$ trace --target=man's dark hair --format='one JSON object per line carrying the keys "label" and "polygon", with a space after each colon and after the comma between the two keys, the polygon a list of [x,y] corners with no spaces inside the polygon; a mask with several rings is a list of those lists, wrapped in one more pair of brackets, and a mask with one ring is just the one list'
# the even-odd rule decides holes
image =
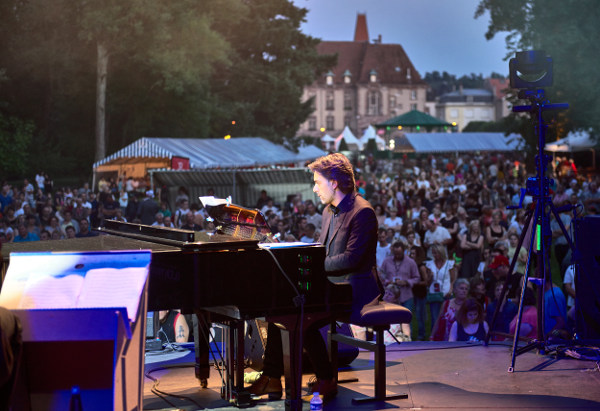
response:
{"label": "man's dark hair", "polygon": [[403,242],[401,241],[396,241],[392,244],[392,248],[403,248],[401,249],[405,250],[405,246]]}
{"label": "man's dark hair", "polygon": [[340,153],[334,153],[319,158],[310,164],[308,166],[311,171],[320,173],[328,180],[335,180],[338,184],[338,188],[345,194],[347,194],[354,191],[356,186],[353,169],[351,164],[347,157]]}

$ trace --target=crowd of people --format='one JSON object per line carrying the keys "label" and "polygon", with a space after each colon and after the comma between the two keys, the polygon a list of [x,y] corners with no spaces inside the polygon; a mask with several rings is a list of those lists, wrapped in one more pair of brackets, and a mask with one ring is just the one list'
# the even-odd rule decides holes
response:
{"label": "crowd of people", "polygon": [[[413,311],[416,336],[412,336],[410,326],[398,327],[397,336],[403,339],[476,340],[492,326],[491,317],[497,306],[501,308],[492,329],[501,333],[514,332],[515,300],[520,294],[522,278],[529,259],[527,244],[517,249],[520,238],[524,237],[525,211],[532,201],[530,196],[519,196],[528,176],[518,152],[512,154],[432,156],[413,159],[377,160],[369,156],[355,163],[357,190],[375,209],[379,226],[377,250],[377,264],[386,300],[402,304]],[[3,181],[0,194],[0,242],[42,241],[98,235],[90,228],[100,226],[108,219],[195,230],[215,230],[203,208],[181,187],[175,200],[167,198],[166,191],[157,195],[145,184],[139,184],[132,179],[102,180],[94,190],[87,183],[78,188],[55,188],[46,174],[40,171],[32,180],[24,179],[22,185],[13,186]],[[285,201],[276,201],[263,189],[256,204],[248,205],[262,211],[276,238],[282,241],[318,242],[322,227],[321,203],[292,193]],[[551,221],[552,253],[564,284],[550,285],[544,292],[546,320],[545,335],[569,332],[575,291],[569,247],[558,221]],[[573,213],[563,205],[579,204],[578,211],[583,214],[596,214],[600,208],[599,175],[577,175],[575,168],[563,169],[551,188],[553,201],[561,210],[560,219],[568,231]],[[528,336],[535,331],[535,293],[527,293],[527,309],[521,333]],[[500,293],[504,284],[508,286],[507,298],[499,302]],[[522,203],[523,207],[508,211],[507,206]],[[514,258],[514,272],[509,276],[509,268]]]}

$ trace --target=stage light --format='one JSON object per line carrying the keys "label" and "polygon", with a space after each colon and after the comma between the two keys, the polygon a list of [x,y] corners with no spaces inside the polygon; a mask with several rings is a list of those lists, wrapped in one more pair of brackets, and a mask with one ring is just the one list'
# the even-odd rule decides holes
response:
{"label": "stage light", "polygon": [[418,124],[416,127],[417,132],[418,131],[420,130],[420,126]]}
{"label": "stage light", "polygon": [[236,123],[236,121],[234,120],[230,123],[233,125],[237,124]]}
{"label": "stage light", "polygon": [[321,132],[325,132],[326,129],[323,127],[321,127],[320,130]]}
{"label": "stage light", "polygon": [[228,135],[224,136],[224,139],[227,140],[231,139],[231,135]]}
{"label": "stage light", "polygon": [[402,126],[400,124],[398,127],[398,130],[402,130]]}
{"label": "stage light", "polygon": [[453,122],[451,123],[453,127],[456,127],[457,125],[457,123],[455,122]]}
{"label": "stage light", "polygon": [[525,51],[517,52],[515,58],[510,59],[509,64],[509,76],[511,88],[520,89],[531,89],[551,86],[553,82],[553,62],[551,57],[546,55],[545,51],[540,50]]}

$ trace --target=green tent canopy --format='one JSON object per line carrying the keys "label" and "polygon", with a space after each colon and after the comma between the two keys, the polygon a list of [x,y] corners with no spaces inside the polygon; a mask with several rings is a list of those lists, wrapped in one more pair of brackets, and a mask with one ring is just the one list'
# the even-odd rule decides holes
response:
{"label": "green tent canopy", "polygon": [[400,126],[405,127],[411,127],[415,128],[419,127],[423,127],[429,131],[434,128],[452,127],[452,124],[445,122],[427,114],[417,110],[412,110],[407,113],[394,117],[381,123],[374,125],[378,128],[396,127]]}

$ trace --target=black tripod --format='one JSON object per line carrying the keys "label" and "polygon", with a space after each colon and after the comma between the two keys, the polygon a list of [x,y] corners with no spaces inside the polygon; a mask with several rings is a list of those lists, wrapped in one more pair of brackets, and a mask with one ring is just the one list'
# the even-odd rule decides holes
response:
{"label": "black tripod", "polygon": [[[514,268],[518,259],[519,251],[526,238],[529,238],[528,257],[523,280],[521,284],[521,292],[518,311],[518,319],[514,337],[511,364],[508,371],[513,373],[516,356],[536,348],[542,353],[545,352],[544,323],[544,293],[546,282],[551,281],[550,268],[551,235],[550,222],[550,212],[554,215],[571,249],[575,250],[573,243],[566,229],[559,216],[559,212],[553,204],[550,195],[550,187],[553,181],[546,176],[550,157],[544,154],[545,138],[547,126],[544,122],[542,114],[546,111],[567,109],[569,104],[550,104],[544,97],[544,89],[527,89],[519,92],[519,98],[529,100],[532,104],[512,107],[514,112],[530,112],[535,119],[535,125],[538,137],[538,152],[536,159],[537,176],[527,179],[526,189],[521,188],[521,200],[519,206],[510,208],[521,208],[524,195],[530,195],[533,199],[533,208],[527,211],[525,224],[514,255],[497,305],[485,341],[487,345],[503,301],[510,287],[512,277]],[[519,335],[521,327],[525,290],[528,280],[537,284],[537,338],[525,346],[518,348]],[[535,251],[538,274],[537,278],[528,279],[528,274],[531,268],[532,256]]]}

